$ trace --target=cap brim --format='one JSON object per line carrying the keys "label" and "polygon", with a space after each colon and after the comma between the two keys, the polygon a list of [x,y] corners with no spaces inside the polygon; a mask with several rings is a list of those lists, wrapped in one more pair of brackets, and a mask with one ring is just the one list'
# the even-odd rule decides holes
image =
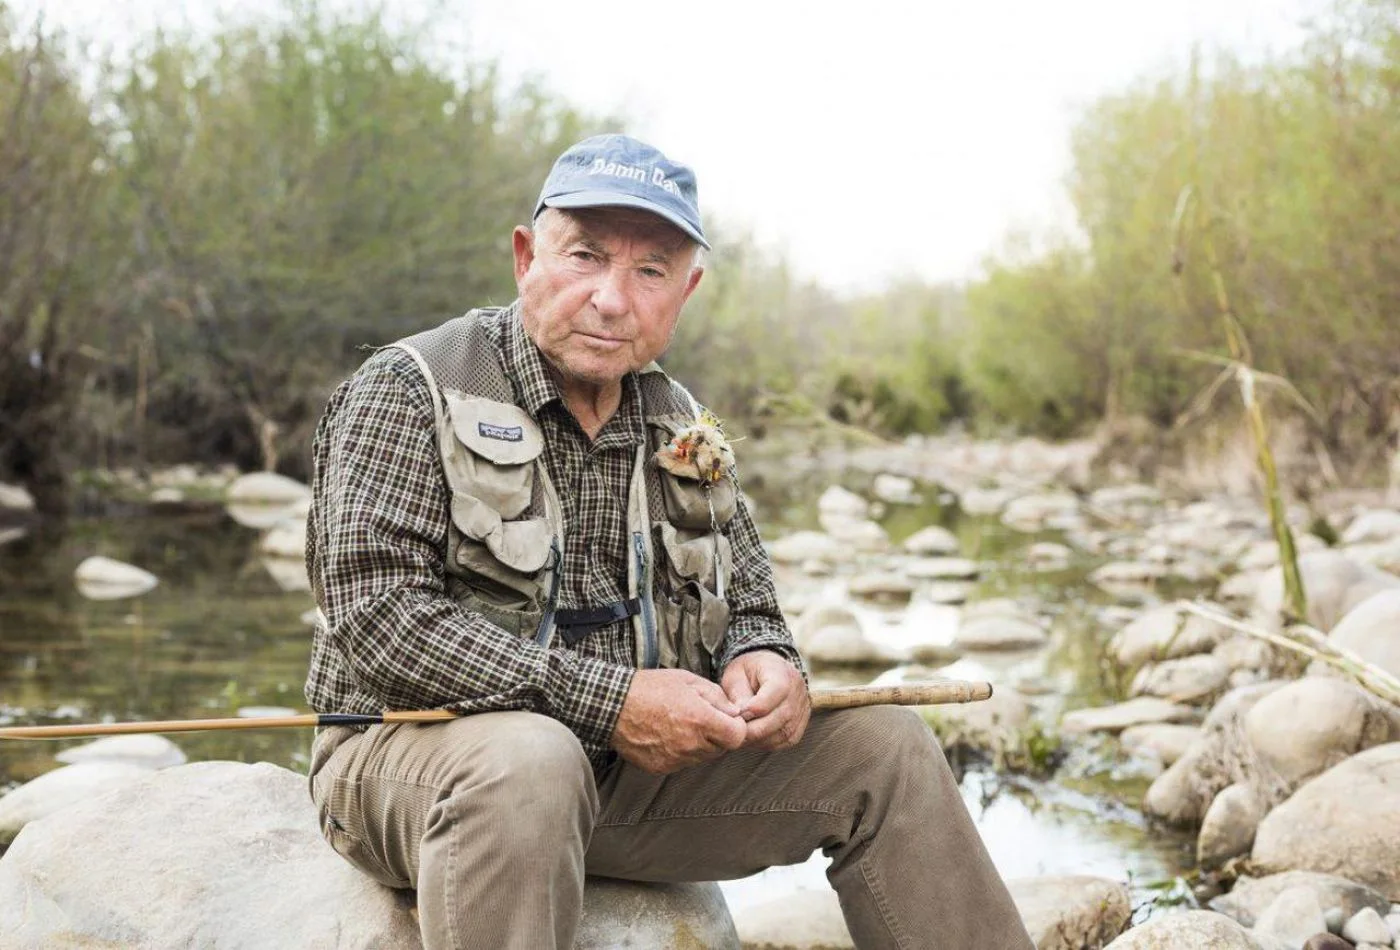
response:
{"label": "cap brim", "polygon": [[580,191],[548,198],[541,202],[542,206],[560,209],[575,209],[599,207],[621,207],[647,211],[660,217],[678,228],[708,251],[712,248],[703,235],[684,219],[667,208],[645,199],[609,191]]}

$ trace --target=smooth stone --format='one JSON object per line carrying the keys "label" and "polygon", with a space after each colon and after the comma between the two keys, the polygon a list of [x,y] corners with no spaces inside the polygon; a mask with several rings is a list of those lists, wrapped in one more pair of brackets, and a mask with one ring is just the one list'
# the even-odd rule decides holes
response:
{"label": "smooth stone", "polygon": [[1381,591],[1361,602],[1342,617],[1329,635],[1329,639],[1335,644],[1357,654],[1360,658],[1385,670],[1393,676],[1400,677],[1400,589]]}
{"label": "smooth stone", "polygon": [[1096,585],[1111,591],[1115,588],[1145,586],[1149,587],[1167,575],[1167,569],[1163,565],[1146,562],[1115,561],[1104,565],[1089,574],[1089,580]]}
{"label": "smooth stone", "polygon": [[916,555],[927,556],[949,555],[954,554],[960,549],[957,537],[948,529],[938,525],[931,525],[917,531],[902,542],[902,548],[905,552]]}
{"label": "smooth stone", "polygon": [[919,495],[914,481],[907,477],[881,472],[874,477],[871,491],[876,498],[890,505],[911,505],[919,503]]}
{"label": "smooth stone", "polygon": [[1106,946],[1105,950],[1261,950],[1260,942],[1237,923],[1224,915],[1202,910],[1185,910],[1165,913],[1129,930]]}
{"label": "smooth stone", "polygon": [[186,497],[184,490],[171,486],[154,489],[149,496],[149,500],[152,504],[161,505],[171,505],[184,503]]}
{"label": "smooth stone", "polygon": [[1204,867],[1217,867],[1231,859],[1247,853],[1251,848],[1258,825],[1263,816],[1259,801],[1253,790],[1245,784],[1236,783],[1225,788],[1215,796],[1205,813],[1197,841],[1197,862]]}
{"label": "smooth stone", "polygon": [[1302,946],[1302,950],[1356,950],[1351,943],[1331,933],[1317,934],[1309,938]]}
{"label": "smooth stone", "polygon": [[89,600],[111,600],[135,597],[147,593],[158,585],[159,579],[153,574],[138,567],[103,556],[90,556],[82,561],[75,570],[75,581],[78,592]]}
{"label": "smooth stone", "polygon": [[[201,762],[158,772],[28,826],[0,861],[0,931],[20,946],[227,947],[373,947],[377,950],[422,950],[411,893],[383,887],[342,860],[322,839],[304,776],[266,763]],[[624,946],[679,950],[739,950],[739,941],[717,885],[651,885],[588,879],[576,950],[597,950]]]}
{"label": "smooth stone", "polygon": [[[1238,560],[1238,569],[1247,572],[1258,572],[1265,571],[1276,566],[1280,563],[1278,542],[1274,540],[1267,540],[1254,543]],[[1327,544],[1313,534],[1295,534],[1294,543],[1296,553],[1301,554],[1324,549]]]}
{"label": "smooth stone", "polygon": [[1122,666],[1134,667],[1150,661],[1172,659],[1209,652],[1217,646],[1226,635],[1226,629],[1219,624],[1171,604],[1150,608],[1129,623],[1110,640],[1109,650]]}
{"label": "smooth stone", "polygon": [[30,512],[35,510],[35,501],[31,493],[23,486],[0,482],[0,509]]}
{"label": "smooth stone", "polygon": [[850,555],[848,549],[835,538],[823,532],[808,530],[803,530],[784,536],[766,545],[770,558],[779,563],[800,564],[810,560],[819,560],[837,563],[847,560]]}
{"label": "smooth stone", "polygon": [[1156,696],[1173,702],[1184,703],[1199,702],[1223,691],[1226,687],[1231,670],[1224,662],[1210,654],[1198,654],[1147,665],[1140,669],[1130,688],[1130,694],[1136,696]]}
{"label": "smooth stone", "polygon": [[1262,877],[1240,876],[1230,892],[1210,900],[1211,909],[1228,915],[1247,927],[1253,926],[1264,909],[1284,891],[1301,886],[1309,887],[1325,913],[1335,908],[1348,918],[1367,906],[1383,913],[1389,906],[1389,899],[1371,888],[1335,875],[1309,871],[1287,871]]}
{"label": "smooth stone", "polygon": [[312,492],[308,486],[288,477],[273,472],[255,472],[239,476],[228,486],[225,497],[229,503],[244,505],[290,505],[310,498]]}
{"label": "smooth stone", "polygon": [[1373,908],[1366,907],[1356,913],[1343,924],[1341,935],[1353,943],[1389,944],[1393,938],[1384,918]]}
{"label": "smooth stone", "polygon": [[952,557],[926,557],[907,562],[903,568],[908,577],[919,579],[944,580],[967,580],[977,577],[980,572],[980,565],[975,561],[969,559]]}
{"label": "smooth stone", "polygon": [[954,704],[927,707],[924,711],[925,718],[934,726],[945,748],[964,746],[997,755],[1019,747],[1022,742],[1022,733],[1030,721],[1031,707],[1026,698],[1014,687],[999,685],[988,700],[974,703]]}
{"label": "smooth stone", "polygon": [[301,560],[305,558],[307,542],[307,521],[299,519],[284,519],[273,526],[259,543],[259,550],[265,556],[269,557]]}
{"label": "smooth stone", "polygon": [[912,582],[898,573],[890,572],[873,572],[852,577],[848,583],[848,590],[851,595],[864,599],[902,603],[907,602],[914,592],[915,586]]}
{"label": "smooth stone", "polygon": [[1023,496],[1010,501],[1001,513],[1001,521],[1006,526],[1022,532],[1033,532],[1045,529],[1057,517],[1077,513],[1080,505],[1079,498],[1067,493],[1048,494]]}
{"label": "smooth stone", "polygon": [[259,560],[264,569],[282,591],[290,593],[310,592],[311,585],[304,560],[279,557],[264,557]]}
{"label": "smooth stone", "polygon": [[1275,649],[1270,644],[1251,636],[1241,634],[1228,636],[1211,653],[1223,661],[1233,671],[1249,670],[1254,671],[1270,668],[1275,656]]}
{"label": "smooth stone", "polygon": [[1289,948],[1300,948],[1307,940],[1316,935],[1328,933],[1323,911],[1311,888],[1304,886],[1283,891],[1261,913],[1254,927],[1256,933],[1267,934],[1277,937]]}
{"label": "smooth stone", "polygon": [[1226,605],[1233,606],[1245,606],[1254,602],[1258,594],[1265,572],[1245,572],[1234,574],[1221,583],[1215,594],[1217,600]]}
{"label": "smooth stone", "polygon": [[1037,950],[1080,950],[1087,947],[1101,947],[1123,932],[1131,920],[1132,906],[1128,889],[1119,882],[1092,876],[1060,875],[1009,880],[1007,886]]}
{"label": "smooth stone", "polygon": [[1155,697],[1139,697],[1125,702],[1099,707],[1076,709],[1065,714],[1061,723],[1061,730],[1067,733],[1080,733],[1101,732],[1118,733],[1131,726],[1153,723],[1178,723],[1190,721],[1197,715],[1191,708]]}
{"label": "smooth stone", "polygon": [[973,583],[949,581],[950,582],[935,582],[930,585],[927,591],[927,596],[933,603],[947,605],[958,605],[965,604],[976,588]]}
{"label": "smooth stone", "polygon": [[954,637],[954,646],[964,651],[1011,651],[1039,647],[1048,642],[1048,636],[1042,627],[1035,621],[1026,617],[991,614],[973,615],[971,620],[963,618]]}
{"label": "smooth stone", "polygon": [[874,553],[881,552],[889,548],[889,538],[884,528],[876,522],[826,514],[820,514],[819,520],[823,529],[840,543],[853,549],[857,552]]}
{"label": "smooth stone", "polygon": [[1361,512],[1347,527],[1341,534],[1340,541],[1341,545],[1350,545],[1391,540],[1400,536],[1400,512],[1392,509],[1375,509]]}
{"label": "smooth stone", "polygon": [[848,606],[836,604],[820,604],[806,611],[793,626],[794,639],[803,656],[814,662],[832,665],[866,666],[883,662],[888,659],[886,652],[867,638],[861,619]]}
{"label": "smooth stone", "polygon": [[1322,772],[1359,751],[1391,741],[1395,730],[1386,708],[1369,692],[1349,682],[1331,677],[1308,676],[1287,684],[1259,700],[1244,718],[1245,732],[1253,749],[1292,788],[1305,779]]}
{"label": "smooth stone", "polygon": [[959,497],[959,504],[965,514],[975,517],[985,517],[997,515],[1016,497],[1016,493],[1003,489],[992,489],[974,488],[962,493]]}
{"label": "smooth stone", "polygon": [[57,761],[69,764],[85,762],[111,762],[128,764],[154,770],[184,764],[188,758],[181,748],[164,736],[153,734],[137,734],[105,737],[85,744],[64,749],[55,756]]}
{"label": "smooth stone", "polygon": [[744,950],[853,950],[854,944],[844,920],[836,893],[830,889],[816,890],[801,889],[759,904],[734,909],[732,913],[739,940]]}
{"label": "smooth stone", "polygon": [[1119,739],[1124,748],[1135,753],[1150,755],[1161,761],[1163,765],[1170,766],[1184,755],[1187,749],[1201,734],[1200,726],[1163,723],[1150,723],[1126,728],[1120,735]]}
{"label": "smooth stone", "polygon": [[1358,753],[1304,784],[1261,821],[1252,852],[1253,865],[1264,871],[1302,869],[1333,873],[1374,888],[1392,900],[1400,899],[1400,743],[1388,743]]}
{"label": "smooth stone", "polygon": [[1384,918],[1385,922],[1392,936],[1392,943],[1400,943],[1400,913],[1393,912],[1388,914]]}
{"label": "smooth stone", "polygon": [[1034,570],[1047,572],[1066,569],[1073,555],[1073,551],[1068,546],[1054,542],[1037,542],[1029,547],[1025,553],[1025,558],[1029,566]]}
{"label": "smooth stone", "polygon": [[0,843],[10,842],[29,824],[66,808],[91,800],[125,784],[133,782],[151,774],[151,768],[120,762],[103,762],[97,761],[67,765],[45,773],[14,789],[0,797]]}
{"label": "smooth stone", "polygon": [[[1329,632],[1352,609],[1381,590],[1400,588],[1400,578],[1370,566],[1359,563],[1340,552],[1328,549],[1301,555],[1298,564],[1307,598],[1307,621],[1320,630]],[[1256,596],[1253,613],[1255,622],[1276,631],[1281,627],[1285,604],[1282,568],[1274,568],[1265,575]]]}

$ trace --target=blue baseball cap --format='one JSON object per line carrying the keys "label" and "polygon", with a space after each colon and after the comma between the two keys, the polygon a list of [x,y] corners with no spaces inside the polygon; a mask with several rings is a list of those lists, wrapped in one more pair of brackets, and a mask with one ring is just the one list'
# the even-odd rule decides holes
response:
{"label": "blue baseball cap", "polygon": [[698,206],[696,179],[690,166],[670,160],[656,148],[626,135],[604,134],[588,138],[572,146],[558,158],[545,182],[533,214],[536,218],[545,207],[564,209],[603,207],[635,208],[658,215],[677,227],[707,250],[711,248],[703,233]]}

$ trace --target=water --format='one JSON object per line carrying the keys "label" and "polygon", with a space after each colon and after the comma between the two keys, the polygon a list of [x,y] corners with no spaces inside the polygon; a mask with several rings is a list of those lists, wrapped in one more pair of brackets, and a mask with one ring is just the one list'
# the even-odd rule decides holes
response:
{"label": "water", "polygon": [[[304,615],[314,605],[309,592],[284,590],[256,551],[258,532],[239,525],[220,509],[171,514],[140,513],[78,522],[61,539],[36,535],[0,548],[0,723],[46,723],[222,717],[252,705],[304,707],[301,692],[311,641]],[[1135,807],[1149,778],[1107,748],[1080,748],[1051,781],[1034,781],[975,768],[964,776],[963,793],[997,865],[1008,878],[1054,873],[1094,874],[1125,881],[1148,882],[1177,876],[1191,865],[1190,840],[1149,828]],[[1055,616],[1054,645],[1039,653],[968,657],[944,671],[950,675],[1004,682],[1034,681],[1048,692],[1037,698],[1050,721],[1060,709],[1104,701],[1112,694],[1098,662],[1106,629],[1096,618],[1107,599],[1083,582],[1088,563],[1057,574],[1032,574],[1017,567],[1017,552],[1034,540],[985,520],[959,518],[955,509],[936,501],[917,508],[892,508],[884,522],[896,540],[929,523],[943,523],[960,536],[964,555],[998,565],[979,581],[974,598],[1009,595],[1033,600]],[[270,761],[304,771],[310,747],[310,729],[172,735],[191,760]],[[143,566],[162,578],[158,588],[135,601],[95,602],[79,597],[71,578],[77,563],[95,553]],[[806,863],[723,885],[734,906],[758,903],[799,888],[826,888],[819,854]],[[786,483],[781,496],[758,497],[766,534],[813,525],[815,487]],[[0,743],[0,787],[31,778],[55,766],[53,754],[74,741]],[[866,608],[892,643],[917,626],[953,632],[956,610],[918,601],[908,609]],[[866,681],[872,676],[817,670],[816,683]]]}

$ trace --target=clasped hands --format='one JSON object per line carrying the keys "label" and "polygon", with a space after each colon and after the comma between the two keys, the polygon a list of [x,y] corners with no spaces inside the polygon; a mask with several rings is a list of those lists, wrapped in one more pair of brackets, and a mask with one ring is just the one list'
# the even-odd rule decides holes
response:
{"label": "clasped hands", "polygon": [[757,650],[742,654],[730,662],[719,685],[685,670],[653,669],[636,671],[613,732],[612,745],[624,759],[649,772],[665,774],[718,757],[725,752],[747,747],[773,751],[794,746],[803,735],[810,715],[810,702],[806,684],[798,670],[782,656],[769,650]]}

